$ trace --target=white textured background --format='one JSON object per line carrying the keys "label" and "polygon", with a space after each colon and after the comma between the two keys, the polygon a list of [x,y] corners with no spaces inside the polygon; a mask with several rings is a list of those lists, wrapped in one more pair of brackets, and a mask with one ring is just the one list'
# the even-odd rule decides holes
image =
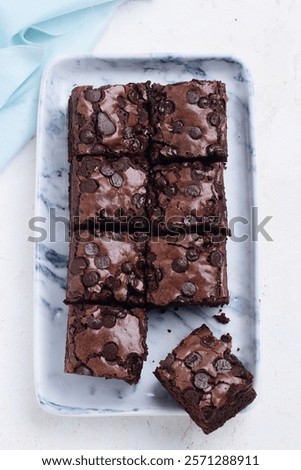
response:
{"label": "white textured background", "polygon": [[34,214],[35,140],[31,142],[0,175],[0,222],[1,226],[0,263],[1,286],[0,311],[0,449],[301,449],[301,310],[299,305],[301,252],[300,232],[301,196],[301,35],[300,30],[301,4],[300,0],[266,0],[262,3],[249,0],[128,0],[118,11],[95,49],[98,54],[105,53],[181,52],[191,54],[235,55],[245,62],[252,74],[255,88],[256,138],[258,172],[259,210],[261,217],[272,214],[273,218],[268,227],[274,242],[260,241],[261,279],[261,353],[260,384],[256,406],[249,412],[240,415],[210,436],[206,436],[186,417],[62,418],[49,415],[39,409],[35,399],[33,379],[33,313],[32,296],[33,274],[33,245],[26,241],[29,234],[28,221]]}

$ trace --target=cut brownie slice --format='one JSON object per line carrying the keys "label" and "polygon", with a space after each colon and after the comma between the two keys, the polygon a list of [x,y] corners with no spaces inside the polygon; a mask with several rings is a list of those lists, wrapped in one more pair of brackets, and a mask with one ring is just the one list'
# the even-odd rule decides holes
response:
{"label": "cut brownie slice", "polygon": [[227,286],[226,237],[220,235],[216,237],[210,234],[199,235],[195,234],[184,234],[176,236],[164,235],[150,237],[148,241],[147,266],[147,300],[150,305],[163,307],[169,304],[179,305],[184,304],[215,306],[228,303],[229,299]]}
{"label": "cut brownie slice", "polygon": [[126,85],[109,85],[96,88],[89,86],[81,86],[73,89],[69,100],[69,158],[71,159],[78,155],[97,154],[121,155],[134,154],[139,155],[145,151],[148,145],[149,121],[147,106],[148,103],[146,89],[148,85],[141,83],[130,83]]}
{"label": "cut brownie slice", "polygon": [[212,333],[206,325],[202,325],[183,340],[160,364],[156,369],[154,373],[157,378],[173,397],[186,411],[195,422],[199,426],[208,434],[220,427],[229,419],[233,417],[255,399],[256,393],[253,388],[253,376],[231,352],[231,344],[215,338]]}
{"label": "cut brownie slice", "polygon": [[209,165],[205,165],[200,162],[182,162],[156,166],[153,171],[152,198],[152,208],[151,221],[155,229],[159,226],[163,231],[167,229],[173,230],[179,227],[183,227],[200,226],[203,230],[214,229],[222,229],[225,233],[227,230],[227,211],[223,177],[224,167],[223,163],[213,163]]}
{"label": "cut brownie slice", "polygon": [[109,222],[126,224],[129,228],[135,226],[148,227],[149,223],[146,216],[145,207],[147,198],[148,176],[148,164],[144,158],[135,158],[121,157],[109,159],[102,156],[88,156],[80,160],[74,159],[72,163],[70,182],[70,213],[73,226],[86,226],[90,221],[95,225]]}
{"label": "cut brownie slice", "polygon": [[154,84],[150,92],[151,114],[151,123],[154,128],[154,141],[158,143],[153,148],[153,158],[158,158],[163,161],[199,158],[209,161],[227,161],[227,137],[226,104],[227,98],[225,84],[219,81],[207,81],[191,80],[191,81],[165,85]]}
{"label": "cut brownie slice", "polygon": [[66,303],[79,303],[90,302],[109,303],[114,301],[131,305],[141,305],[145,303],[145,242],[125,232],[118,233],[108,232],[97,233],[94,235],[86,231],[75,232],[70,244],[70,252],[68,272]]}
{"label": "cut brownie slice", "polygon": [[65,362],[65,372],[100,377],[122,379],[131,384],[138,382],[143,364],[147,356],[146,336],[147,332],[147,319],[145,310],[139,308],[127,309],[120,306],[85,305],[73,305],[69,307]]}

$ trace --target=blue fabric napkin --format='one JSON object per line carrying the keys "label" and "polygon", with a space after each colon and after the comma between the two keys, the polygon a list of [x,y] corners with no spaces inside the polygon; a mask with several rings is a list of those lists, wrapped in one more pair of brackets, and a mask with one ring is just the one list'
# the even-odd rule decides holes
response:
{"label": "blue fabric napkin", "polygon": [[41,0],[0,0],[0,126],[1,132],[0,171],[33,135],[35,135],[40,78],[45,64],[54,56],[63,54],[88,52],[92,47],[117,7],[126,0],[52,0],[48,2]]}

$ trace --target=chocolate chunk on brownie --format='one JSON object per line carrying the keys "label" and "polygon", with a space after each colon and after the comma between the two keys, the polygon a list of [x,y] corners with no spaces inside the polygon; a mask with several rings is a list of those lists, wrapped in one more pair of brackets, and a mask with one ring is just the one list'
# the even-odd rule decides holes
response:
{"label": "chocolate chunk on brownie", "polygon": [[140,155],[145,152],[148,144],[148,137],[150,128],[149,123],[147,94],[146,90],[149,84],[137,83],[130,83],[126,85],[109,85],[96,88],[89,86],[80,86],[73,89],[69,101],[69,156],[71,160],[74,156],[91,154],[128,155],[136,154]]}
{"label": "chocolate chunk on brownie", "polygon": [[164,235],[149,237],[147,248],[147,302],[153,306],[163,307],[170,304],[179,305],[183,304],[215,306],[229,303],[227,283],[226,237],[207,234],[202,235],[194,234],[181,234],[176,236]]}
{"label": "chocolate chunk on brownie", "polygon": [[145,304],[145,242],[126,232],[103,232],[92,234],[86,230],[74,232],[70,245],[70,250],[67,285],[66,303],[79,303],[90,302],[109,303],[114,301],[134,306]]}
{"label": "chocolate chunk on brownie", "polygon": [[224,165],[221,163],[213,163],[208,165],[198,162],[190,162],[174,163],[156,166],[153,171],[153,178],[151,194],[152,203],[151,218],[152,225],[156,228],[159,226],[163,231],[167,229],[175,229],[179,227],[185,227],[198,226],[207,230],[211,228],[222,229],[227,232],[227,211],[224,187]]}
{"label": "chocolate chunk on brownie", "polygon": [[147,198],[147,191],[149,174],[147,161],[142,157],[129,158],[125,157],[110,158],[102,156],[88,156],[80,160],[74,159],[71,166],[70,189],[70,215],[73,226],[86,226],[89,222],[97,225],[108,222],[125,224],[128,228],[135,226],[148,227],[148,222],[145,209]]}
{"label": "chocolate chunk on brownie", "polygon": [[154,129],[154,139],[153,158],[164,161],[200,158],[208,161],[227,161],[227,135],[226,104],[227,98],[225,84],[219,81],[206,81],[192,80],[190,81],[165,85],[153,84],[150,92],[151,114],[151,123]]}
{"label": "chocolate chunk on brownie", "polygon": [[140,377],[143,364],[147,356],[146,336],[147,332],[147,317],[144,309],[137,308],[127,309],[120,306],[88,305],[69,305],[66,346],[65,365],[65,372],[70,373],[100,377],[122,379],[131,384],[137,383]]}
{"label": "chocolate chunk on brownie", "polygon": [[253,376],[244,366],[237,357],[231,354],[231,344],[215,338],[207,325],[202,325],[183,340],[160,364],[156,369],[154,373],[157,378],[179,404],[187,412],[197,425],[201,427],[206,434],[210,433],[220,427],[227,421],[252,402],[257,395],[253,387]]}

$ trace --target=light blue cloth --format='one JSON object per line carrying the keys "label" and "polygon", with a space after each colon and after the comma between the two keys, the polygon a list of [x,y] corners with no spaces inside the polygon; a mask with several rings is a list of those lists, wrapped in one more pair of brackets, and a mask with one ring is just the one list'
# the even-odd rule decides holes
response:
{"label": "light blue cloth", "polygon": [[0,171],[33,135],[35,135],[36,129],[37,108],[40,78],[45,64],[54,56],[63,54],[88,52],[92,47],[117,7],[126,0],[0,0],[0,146]]}

